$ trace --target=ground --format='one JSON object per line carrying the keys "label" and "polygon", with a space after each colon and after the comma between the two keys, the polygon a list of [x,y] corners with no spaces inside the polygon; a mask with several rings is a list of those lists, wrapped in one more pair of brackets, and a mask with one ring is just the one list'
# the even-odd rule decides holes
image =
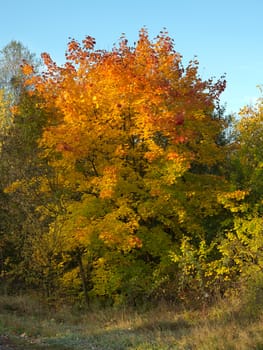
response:
{"label": "ground", "polygon": [[0,350],[16,350],[18,349],[11,341],[7,336],[1,335],[0,338]]}

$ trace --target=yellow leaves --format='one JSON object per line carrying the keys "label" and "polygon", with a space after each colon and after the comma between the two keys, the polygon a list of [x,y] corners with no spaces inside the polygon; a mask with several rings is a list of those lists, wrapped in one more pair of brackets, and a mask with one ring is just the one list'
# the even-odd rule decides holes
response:
{"label": "yellow leaves", "polygon": [[231,192],[219,193],[217,197],[219,203],[220,203],[227,209],[234,213],[237,212],[243,212],[247,210],[249,206],[245,203],[241,203],[249,193],[249,191],[245,191],[238,190]]}
{"label": "yellow leaves", "polygon": [[96,228],[99,232],[99,238],[103,241],[106,246],[113,248],[119,251],[128,252],[133,249],[142,247],[142,242],[135,234],[139,226],[138,219],[137,215],[130,208],[125,205],[120,206],[120,207],[105,215],[103,219],[98,223]]}
{"label": "yellow leaves", "polygon": [[167,162],[164,169],[164,173],[162,178],[165,184],[171,185],[174,184],[177,180],[179,178],[189,169],[189,161],[183,156],[179,156],[174,152],[172,152],[167,155],[169,162]]}
{"label": "yellow leaves", "polygon": [[128,153],[128,144],[124,145],[117,145],[117,146],[114,153],[115,156],[121,158],[125,157]]}
{"label": "yellow leaves", "polygon": [[[70,214],[63,216],[61,215],[57,216],[56,220],[50,225],[50,231],[54,230],[58,237],[58,241],[60,242],[62,251],[71,251],[77,248],[86,247],[90,244],[93,233],[94,228],[90,224],[90,220],[88,219],[80,213],[77,216],[75,212],[74,214]],[[71,210],[74,210],[74,206],[72,206]]]}
{"label": "yellow leaves", "polygon": [[208,263],[206,269],[204,272],[204,276],[207,278],[209,282],[208,287],[214,284],[221,283],[222,283],[222,281],[226,282],[230,281],[233,274],[233,271],[230,266],[225,265],[222,259],[220,260],[211,261],[209,264]]}
{"label": "yellow leaves", "polygon": [[23,182],[19,180],[15,181],[10,185],[4,189],[4,193],[12,193],[19,189],[21,186]]}
{"label": "yellow leaves", "polygon": [[246,195],[250,192],[246,191],[237,190],[231,193],[228,193],[226,197],[228,199],[237,199],[235,200],[240,201],[244,199]]}
{"label": "yellow leaves", "polygon": [[180,224],[184,223],[184,220],[185,222],[187,218],[186,215],[186,211],[182,209],[178,209],[180,210],[177,210],[178,220]]}
{"label": "yellow leaves", "polygon": [[39,191],[43,193],[47,193],[52,191],[51,190],[49,179],[46,177],[42,176],[39,180]]}
{"label": "yellow leaves", "polygon": [[98,100],[97,102],[97,97],[95,96],[93,96],[92,101],[96,109],[100,108],[99,107]]}
{"label": "yellow leaves", "polygon": [[77,267],[72,270],[68,271],[63,274],[63,277],[60,278],[59,282],[61,286],[62,287],[64,288],[66,292],[76,289],[76,290],[80,290],[81,288],[81,281],[79,277],[80,273],[79,271],[79,267]]}
{"label": "yellow leaves", "polygon": [[163,156],[164,152],[163,148],[159,146],[151,140],[148,143],[148,147],[149,151],[145,152],[144,156],[149,162],[153,162],[155,160]]}
{"label": "yellow leaves", "polygon": [[7,132],[7,131],[12,124],[14,116],[17,111],[17,109],[15,106],[11,106],[11,101],[9,101],[9,97],[5,95],[4,90],[1,90],[0,88],[0,128],[2,131],[3,132]]}
{"label": "yellow leaves", "polygon": [[111,198],[114,192],[114,188],[117,182],[117,168],[113,166],[107,166],[109,167],[105,167],[103,171],[103,175],[100,179],[99,182],[100,194],[100,198]]}
{"label": "yellow leaves", "polygon": [[170,252],[170,258],[179,268],[180,272],[178,282],[180,289],[189,288],[199,291],[199,300],[204,296],[206,289],[211,292],[212,288],[217,288],[218,282],[222,288],[225,282],[226,283],[231,280],[231,278],[235,272],[235,268],[231,266],[225,261],[226,255],[216,260],[211,260],[211,257],[218,247],[213,242],[209,245],[203,240],[201,240],[198,246],[194,246],[191,242],[190,238],[184,236],[183,238],[178,252]]}
{"label": "yellow leaves", "polygon": [[4,187],[4,192],[7,193],[13,193],[20,190],[26,192],[28,188],[32,187],[30,186],[36,187],[35,192],[37,191],[41,191],[42,181],[44,181],[42,177],[32,177],[29,179],[25,179],[17,180],[13,182],[8,186],[5,189]]}
{"label": "yellow leaves", "polygon": [[[89,245],[90,241],[91,232],[92,232],[91,228],[87,226],[83,226],[85,227],[78,228],[74,231],[73,240],[73,241],[70,246],[70,248],[71,250],[73,245],[74,247],[74,244],[78,245],[76,246],[83,245],[84,247],[88,245]],[[75,243],[73,243],[74,241]],[[87,222],[86,223],[87,225]]]}
{"label": "yellow leaves", "polygon": [[138,248],[138,249],[142,247],[142,241],[137,237],[133,235],[122,236],[114,234],[110,232],[102,232],[99,236],[99,238],[103,241],[106,246],[111,247],[124,252],[128,252],[132,250],[133,249]]}
{"label": "yellow leaves", "polygon": [[247,218],[245,216],[241,217],[235,217],[234,222],[234,226],[231,231],[227,232],[226,238],[221,241],[218,247],[219,250],[222,255],[221,263],[229,269],[229,276],[235,274],[242,278],[250,278],[252,274],[254,274],[263,269],[263,256],[262,252],[263,244],[262,225],[263,221],[261,216],[254,215]]}

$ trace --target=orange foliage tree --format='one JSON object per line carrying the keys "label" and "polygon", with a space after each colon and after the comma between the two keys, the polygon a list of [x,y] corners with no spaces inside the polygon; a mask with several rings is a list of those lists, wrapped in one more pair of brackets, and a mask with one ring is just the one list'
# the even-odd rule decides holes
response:
{"label": "orange foliage tree", "polygon": [[158,294],[160,290],[171,292],[171,281],[176,279],[177,270],[170,255],[178,249],[184,236],[190,237],[194,244],[202,240],[210,242],[215,234],[215,228],[207,229],[206,225],[212,216],[216,216],[221,210],[217,200],[218,193],[226,185],[220,173],[220,165],[224,158],[223,148],[218,141],[225,122],[214,114],[221,93],[225,87],[225,81],[202,80],[198,73],[198,61],[192,61],[184,69],[181,55],[175,51],[173,41],[166,32],[161,32],[154,41],[150,41],[147,30],[142,29],[135,47],[130,47],[125,37],[110,51],[95,50],[95,39],[87,37],[80,43],[73,39],[69,43],[66,55],[66,63],[60,67],[46,54],[42,54],[47,70],[43,74],[28,80],[32,93],[40,95],[43,102],[40,106],[49,111],[50,118],[40,141],[44,156],[55,170],[58,181],[64,192],[64,209],[50,227],[50,233],[58,229],[64,252],[64,267],[74,255],[78,257],[75,269],[68,270],[60,283],[72,283],[72,278],[80,275],[85,295],[109,296],[116,301],[137,296]]}

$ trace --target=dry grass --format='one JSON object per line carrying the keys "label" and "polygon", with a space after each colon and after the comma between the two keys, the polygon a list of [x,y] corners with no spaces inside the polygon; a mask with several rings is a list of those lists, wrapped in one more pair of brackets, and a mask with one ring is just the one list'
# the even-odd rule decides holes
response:
{"label": "dry grass", "polygon": [[236,298],[227,301],[220,301],[216,306],[199,311],[179,311],[174,307],[163,304],[150,310],[142,312],[138,310],[121,309],[101,309],[92,311],[76,309],[65,306],[57,308],[51,308],[31,296],[23,297],[0,297],[0,334],[7,334],[15,341],[21,350],[46,350],[64,350],[68,349],[85,350],[91,349],[106,350],[158,350],[188,350],[192,349],[203,350],[229,349],[238,350],[263,349],[263,324],[262,305],[246,308],[246,305]]}

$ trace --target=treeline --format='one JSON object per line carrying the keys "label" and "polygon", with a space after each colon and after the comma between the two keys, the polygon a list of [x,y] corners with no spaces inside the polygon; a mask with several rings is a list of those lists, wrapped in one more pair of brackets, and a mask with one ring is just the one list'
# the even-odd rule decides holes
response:
{"label": "treeline", "polygon": [[32,290],[42,293],[46,298],[115,304],[136,304],[164,299],[168,301],[200,304],[210,302],[234,288],[238,288],[262,277],[263,259],[262,213],[263,209],[263,107],[261,98],[255,106],[242,109],[238,120],[225,116],[220,104],[220,96],[226,85],[224,78],[203,80],[198,73],[198,62],[193,60],[184,68],[181,55],[174,49],[173,40],[164,32],[151,42],[146,31],[141,29],[137,43],[131,48],[124,36],[111,51],[96,50],[94,38],[87,37],[80,43],[73,39],[69,43],[64,66],[58,66],[47,53],[42,55],[44,66],[20,43],[12,42],[1,51],[0,67],[1,85],[0,114],[1,118],[0,209],[0,272],[2,293]]}

